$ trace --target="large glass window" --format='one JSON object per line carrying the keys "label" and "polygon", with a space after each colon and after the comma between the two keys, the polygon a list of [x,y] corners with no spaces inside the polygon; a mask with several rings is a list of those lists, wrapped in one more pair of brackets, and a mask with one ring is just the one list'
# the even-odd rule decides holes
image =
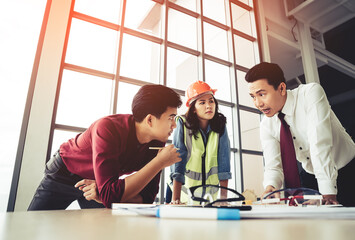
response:
{"label": "large glass window", "polygon": [[249,35],[252,35],[252,31],[251,14],[248,10],[238,6],[234,4],[231,4],[232,9],[233,21],[233,26],[235,29],[240,31]]}
{"label": "large glass window", "polygon": [[226,13],[224,1],[216,0],[203,0],[203,12],[204,16],[221,23],[224,24],[226,23]]}
{"label": "large glass window", "polygon": [[242,138],[241,136],[242,142],[242,148],[250,150],[261,151],[261,145],[259,140],[260,138],[259,130],[260,126],[260,115],[255,113],[241,110],[240,113],[241,132]]}
{"label": "large glass window", "polygon": [[117,105],[117,113],[122,114],[132,114],[132,109],[131,107],[134,95],[137,93],[140,87],[136,85],[123,82],[120,82],[119,87]]}
{"label": "large glass window", "polygon": [[114,73],[115,67],[115,52],[117,41],[117,33],[116,31],[80,20],[74,18],[71,27],[71,33],[69,39],[65,62],[68,63],[84,67],[98,70],[111,73]]}
{"label": "large glass window", "polygon": [[64,70],[63,75],[61,88],[60,92],[56,123],[66,125],[82,127],[89,127],[91,123],[103,116],[109,115],[110,111],[110,104],[112,80],[97,77],[90,75],[67,70]]}
{"label": "large glass window", "polygon": [[255,106],[251,97],[249,94],[248,84],[245,80],[245,77],[246,73],[241,71],[237,70],[237,78],[238,94],[239,104],[253,108],[255,108]]}
{"label": "large glass window", "polygon": [[253,42],[237,35],[234,35],[234,40],[236,55],[236,63],[244,67],[249,68],[253,67],[256,63],[256,56],[254,50],[254,46]]}
{"label": "large glass window", "polygon": [[212,25],[204,22],[205,50],[206,53],[224,60],[229,60],[228,49],[227,35],[227,31],[218,27]]}
{"label": "large glass window", "polygon": [[140,31],[149,34],[157,36],[161,36],[161,17],[160,13],[161,9],[161,5],[150,0],[136,0],[132,1],[127,1],[126,7],[125,22],[125,27]]}
{"label": "large glass window", "polygon": [[175,43],[194,49],[197,49],[197,22],[196,18],[193,17],[173,9],[169,10],[168,33],[168,40]]}
{"label": "large glass window", "polygon": [[196,12],[197,8],[197,1],[200,1],[198,0],[168,0],[171,2],[178,5],[190,10]]}
{"label": "large glass window", "polygon": [[160,55],[160,45],[156,43],[126,34],[124,34],[123,37],[122,53],[122,57],[120,71],[120,75],[127,77],[141,80],[158,84],[159,83]]}
{"label": "large glass window", "polygon": [[231,102],[230,71],[229,67],[221,64],[216,63],[212,61],[206,60],[205,63],[206,71],[205,69],[206,75],[206,82],[213,88],[217,88],[217,93],[216,91],[215,96],[217,99],[221,99],[226,101]]}
{"label": "large glass window", "polygon": [[119,17],[121,1],[113,0],[99,0],[101,1],[93,0],[75,0],[75,2],[74,11],[75,11],[100,19],[117,24],[119,21]]}
{"label": "large glass window", "polygon": [[236,179],[235,163],[236,163],[235,159],[235,155],[232,151],[231,154],[231,165],[232,179],[228,181],[228,188],[235,189],[237,189],[236,183],[235,179]]}
{"label": "large glass window", "polygon": [[252,7],[253,5],[253,0],[237,0],[243,3]]}
{"label": "large glass window", "polygon": [[51,155],[52,155],[58,150],[59,150],[60,145],[65,142],[72,138],[73,138],[78,134],[81,132],[75,131],[74,131],[56,130],[55,129],[54,134],[52,146]]}
{"label": "large glass window", "polygon": [[[62,70],[61,88],[59,93],[52,150],[56,148],[64,141],[85,129],[95,120],[109,114],[130,114],[133,96],[143,84],[163,84],[174,89],[183,96],[189,84],[197,80],[205,81],[213,87],[218,89],[215,96],[219,102],[220,110],[227,118],[227,128],[231,144],[231,159],[233,179],[228,186],[239,189],[241,180],[236,178],[241,175],[248,176],[253,166],[262,167],[261,149],[258,136],[259,121],[260,117],[249,96],[244,76],[247,70],[259,61],[255,30],[255,24],[252,1],[240,1],[245,4],[236,4],[218,0],[180,0],[174,1],[126,0],[126,5],[117,4],[118,1],[91,1],[76,0],[66,52],[65,63]],[[252,188],[259,192],[262,177],[258,176],[252,183],[247,179],[239,191],[245,188]],[[183,97],[184,106],[177,111],[183,115],[187,109],[185,105],[186,99]],[[232,14],[231,19],[227,19],[231,10]],[[249,156],[241,153],[248,150]],[[170,173],[166,168],[165,173],[168,177]]]}
{"label": "large glass window", "polygon": [[167,53],[167,86],[185,91],[189,84],[199,79],[198,68],[198,60],[196,56],[172,48],[168,48]]}
{"label": "large glass window", "polygon": [[234,142],[233,129],[233,125],[234,125],[232,120],[233,118],[232,112],[232,108],[230,107],[224,106],[220,104],[219,105],[219,109],[222,114],[226,117],[227,121],[227,129],[228,135],[230,142],[230,146],[233,147],[234,147]]}

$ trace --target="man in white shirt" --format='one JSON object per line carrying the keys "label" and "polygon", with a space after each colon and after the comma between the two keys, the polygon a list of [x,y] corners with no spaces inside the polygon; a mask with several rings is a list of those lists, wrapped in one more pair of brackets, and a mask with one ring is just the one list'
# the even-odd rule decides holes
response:
{"label": "man in white shirt", "polygon": [[283,72],[278,65],[264,62],[255,66],[248,71],[245,78],[249,85],[249,92],[256,106],[265,116],[260,125],[260,135],[265,162],[264,185],[265,190],[263,195],[281,188],[284,182],[284,176],[280,148],[280,130],[281,122],[277,115],[282,112],[291,132],[296,156],[301,186],[315,189],[322,193],[326,204],[335,204],[340,203],[346,206],[355,206],[355,145],[331,109],[323,89],[319,84],[313,83],[302,85],[293,90],[286,90],[286,83]]}

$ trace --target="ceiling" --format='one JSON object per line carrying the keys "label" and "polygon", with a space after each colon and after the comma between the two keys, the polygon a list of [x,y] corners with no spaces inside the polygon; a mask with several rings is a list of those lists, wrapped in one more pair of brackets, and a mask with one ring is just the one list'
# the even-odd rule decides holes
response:
{"label": "ceiling", "polygon": [[[323,87],[333,110],[349,134],[355,138],[355,114],[350,109],[355,110],[355,1],[351,0],[285,0],[262,0],[266,22],[271,61],[279,64],[284,71],[287,81],[288,88],[294,88],[300,83],[305,83],[299,40],[297,29],[299,23],[305,23],[311,26],[320,83]],[[286,2],[296,2],[296,7],[290,5],[285,7]]]}

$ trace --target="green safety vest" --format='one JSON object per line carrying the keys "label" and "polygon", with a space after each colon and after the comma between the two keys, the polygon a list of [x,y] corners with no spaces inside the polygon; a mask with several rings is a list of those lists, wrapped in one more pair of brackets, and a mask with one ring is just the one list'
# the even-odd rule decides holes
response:
{"label": "green safety vest", "polygon": [[[188,129],[184,124],[184,142],[188,152],[187,157],[187,161],[185,173],[185,184],[182,189],[180,201],[185,203],[189,198],[187,195],[187,188],[194,186],[205,184],[219,185],[218,172],[218,162],[217,160],[218,156],[219,134],[213,131],[209,133],[206,146],[205,146],[202,135],[199,131],[197,134],[197,140],[193,135],[191,129]],[[185,124],[186,120],[184,116],[179,116],[176,121],[181,117],[181,118]]]}

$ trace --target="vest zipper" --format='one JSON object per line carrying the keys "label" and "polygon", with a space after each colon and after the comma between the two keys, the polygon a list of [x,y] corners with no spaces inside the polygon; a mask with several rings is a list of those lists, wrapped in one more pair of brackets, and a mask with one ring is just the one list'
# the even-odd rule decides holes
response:
{"label": "vest zipper", "polygon": [[[207,135],[206,133],[206,141],[203,141],[204,145],[204,152],[202,156],[202,185],[206,185],[206,161],[205,163],[206,159],[207,143],[208,142],[209,134]],[[206,193],[206,188],[203,188],[202,196],[204,196]],[[201,136],[203,139],[203,136],[201,132]],[[201,201],[200,204],[202,204]]]}
{"label": "vest zipper", "polygon": [[[202,156],[202,170],[201,168],[202,172],[202,185],[206,185],[206,162],[205,164],[206,158],[206,150],[208,138],[208,136],[206,136],[206,142],[203,140],[204,146],[204,152]],[[203,134],[201,132],[201,137],[203,138]]]}
{"label": "vest zipper", "polygon": [[206,185],[206,171],[205,167],[206,163],[205,162],[205,158],[206,152],[204,152],[202,156],[202,185]]}

